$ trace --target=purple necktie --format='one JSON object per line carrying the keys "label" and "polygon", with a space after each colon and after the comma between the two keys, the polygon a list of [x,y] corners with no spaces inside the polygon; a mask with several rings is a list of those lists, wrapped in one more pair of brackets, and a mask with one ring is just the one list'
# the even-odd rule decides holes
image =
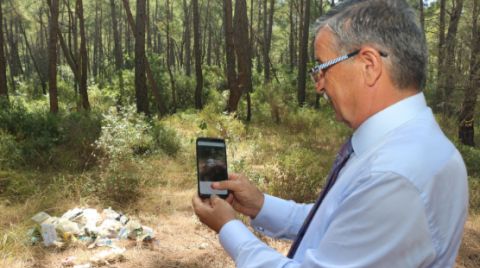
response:
{"label": "purple necktie", "polygon": [[342,168],[348,160],[353,150],[351,142],[351,138],[349,138],[341,148],[339,152],[336,157],[333,167],[328,176],[327,182],[315,204],[314,205],[306,218],[295,239],[287,255],[288,258],[293,258],[304,235],[314,215],[325,197],[336,181],[339,173]]}

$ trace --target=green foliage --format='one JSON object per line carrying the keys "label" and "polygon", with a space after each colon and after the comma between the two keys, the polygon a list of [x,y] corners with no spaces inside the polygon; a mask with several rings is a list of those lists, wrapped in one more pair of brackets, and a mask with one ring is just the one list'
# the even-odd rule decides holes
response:
{"label": "green foliage", "polygon": [[476,213],[480,212],[480,177],[469,177],[469,210],[474,212]]}
{"label": "green foliage", "polygon": [[167,127],[161,122],[154,122],[151,131],[151,133],[155,146],[168,155],[172,156],[176,156],[180,149],[181,149],[181,145],[176,133],[174,130]]}
{"label": "green foliage", "polygon": [[272,179],[269,185],[270,189],[274,195],[280,196],[284,198],[303,202],[308,201],[313,201],[318,196],[319,190],[327,175],[328,169],[327,159],[323,158],[316,152],[308,148],[294,147],[292,146],[282,154],[278,156],[278,161],[272,170]]}
{"label": "green foliage", "polygon": [[141,171],[138,164],[130,160],[121,160],[123,161],[112,162],[100,173],[98,178],[94,177],[93,185],[95,190],[94,191],[100,199],[109,205],[119,205],[126,204],[137,201],[142,195],[142,191],[146,182],[140,175]]}
{"label": "green foliage", "polygon": [[13,135],[7,133],[0,129],[0,166],[4,168],[11,167],[15,166],[18,162],[22,161],[22,155],[18,145]]}
{"label": "green foliage", "polygon": [[144,114],[137,114],[134,106],[128,106],[118,112],[113,106],[107,113],[103,115],[101,135],[95,143],[96,143],[97,148],[101,149],[109,159],[116,161],[117,160],[124,160],[136,155],[141,155],[150,152],[153,148],[154,144],[152,136],[149,134],[151,127],[147,122]]}
{"label": "green foliage", "polygon": [[43,109],[39,109],[35,107],[29,107],[29,109],[20,102],[13,102],[9,109],[0,111],[0,134],[5,142],[0,149],[0,155],[9,155],[8,162],[10,167],[51,168],[66,168],[81,169],[85,167],[85,162],[88,160],[93,149],[91,145],[98,135],[100,127],[99,122],[99,117],[94,113],[78,113],[74,112],[67,114],[54,115]]}
{"label": "green foliage", "polygon": [[466,165],[468,171],[468,175],[476,178],[480,178],[480,148],[476,147],[467,146],[460,143],[456,144],[456,145],[460,152],[463,158]]}

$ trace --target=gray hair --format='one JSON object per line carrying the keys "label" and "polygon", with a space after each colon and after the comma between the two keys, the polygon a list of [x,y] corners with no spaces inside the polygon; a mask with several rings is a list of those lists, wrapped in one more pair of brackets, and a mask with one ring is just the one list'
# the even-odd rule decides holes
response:
{"label": "gray hair", "polygon": [[382,52],[386,52],[391,63],[388,67],[391,79],[398,88],[403,89],[412,86],[422,90],[426,82],[426,73],[428,54],[425,36],[416,17],[415,11],[403,0],[347,0],[340,2],[316,22],[316,33],[327,25],[336,36],[337,45],[343,53],[348,53],[366,44],[374,46]]}

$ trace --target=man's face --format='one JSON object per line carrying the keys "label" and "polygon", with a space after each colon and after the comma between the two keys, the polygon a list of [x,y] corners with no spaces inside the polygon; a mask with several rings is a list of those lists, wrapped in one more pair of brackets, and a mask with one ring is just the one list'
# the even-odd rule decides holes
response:
{"label": "man's face", "polygon": [[[355,57],[354,57],[338,63],[325,70],[320,71],[316,80],[315,85],[317,93],[325,93],[329,98],[335,111],[337,120],[344,122],[350,127],[354,127],[354,123],[356,116],[357,107],[359,102],[358,98],[362,96],[357,96],[359,91],[359,77],[357,68],[354,63]],[[333,33],[326,27],[319,31],[315,39],[315,55],[316,59],[319,63],[323,63],[341,56],[336,50],[335,45],[335,41]]]}

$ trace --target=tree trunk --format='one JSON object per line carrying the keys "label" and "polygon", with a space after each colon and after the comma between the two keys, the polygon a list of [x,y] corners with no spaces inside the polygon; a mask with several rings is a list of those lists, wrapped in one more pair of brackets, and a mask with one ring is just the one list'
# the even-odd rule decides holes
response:
{"label": "tree trunk", "polygon": [[[173,58],[171,54],[173,53],[172,47],[171,49],[172,43],[170,33],[170,23],[172,19],[171,16],[170,8],[170,4],[169,0],[166,0],[166,8],[167,12],[166,21],[166,27],[167,49],[167,58],[169,59]],[[167,65],[167,69],[169,76],[171,85],[172,103],[172,110],[175,114],[177,106],[175,82],[171,68],[172,66],[172,60],[168,60]]]}
{"label": "tree trunk", "polygon": [[[148,81],[149,81],[152,93],[155,99],[157,104],[157,108],[160,115],[163,115],[167,113],[166,105],[164,103],[160,95],[160,91],[157,84],[155,80],[149,63],[144,52],[144,59],[143,61],[145,65],[146,73]],[[123,0],[124,7],[127,15],[127,19],[130,27],[132,29],[136,29],[135,21],[134,20],[130,9],[129,2],[128,0]]]}
{"label": "tree trunk", "polygon": [[444,88],[446,86],[444,85],[445,77],[444,78],[445,72],[445,15],[446,11],[445,10],[446,0],[440,0],[439,28],[437,60],[437,87],[435,96],[434,107],[433,107],[435,111],[439,111],[439,107],[442,105]]}
{"label": "tree trunk", "polygon": [[7,86],[6,69],[6,61],[4,49],[4,44],[3,21],[3,17],[2,2],[4,1],[0,1],[0,100],[4,99],[8,101],[8,90]]}
{"label": "tree trunk", "polygon": [[[30,56],[35,69],[38,75],[41,84],[42,90],[44,93],[46,90],[46,80],[35,57],[33,53],[29,42],[26,33],[25,29],[21,23],[21,31],[24,38],[27,51],[28,52]],[[3,41],[0,35],[0,43]],[[0,55],[0,62],[1,60],[1,53]],[[1,18],[0,16],[0,20],[1,22]],[[1,14],[1,9],[0,12]],[[1,28],[1,23],[0,26]],[[0,68],[1,70],[1,65]],[[1,77],[0,80],[1,82]]]}
{"label": "tree trunk", "polygon": [[50,112],[55,114],[58,113],[58,107],[57,84],[56,76],[57,74],[57,65],[56,67],[57,59],[57,34],[59,30],[58,22],[59,12],[59,4],[58,0],[51,0],[50,12],[49,39],[50,37],[49,44],[49,92],[50,108]]}
{"label": "tree trunk", "polygon": [[295,37],[296,37],[295,26],[295,21],[293,15],[294,4],[294,0],[290,0],[289,7],[289,20],[290,24],[289,41],[289,62],[290,70],[292,73],[296,65],[296,50],[295,46],[296,42]]}
{"label": "tree trunk", "polygon": [[[257,41],[256,53],[257,63],[256,67],[257,73],[261,73],[263,68],[262,67],[262,61],[260,58],[260,53],[261,49],[263,51],[262,47],[260,43],[260,36],[257,36]],[[262,23],[261,24],[262,18],[262,6],[263,0],[258,0],[258,8],[257,6],[258,11],[257,16],[258,14],[257,21],[257,35],[260,35],[261,31],[261,27]]]}
{"label": "tree trunk", "polygon": [[79,67],[80,80],[79,87],[79,91],[81,98],[82,108],[85,110],[90,110],[90,106],[88,97],[87,86],[87,67],[88,61],[86,43],[86,38],[84,20],[83,9],[83,5],[82,0],[77,0],[77,16],[79,20],[80,32],[80,51],[79,60],[80,62]]}
{"label": "tree trunk", "polygon": [[185,69],[186,75],[190,77],[191,75],[191,27],[190,18],[191,20],[190,13],[190,8],[186,1],[187,0],[183,0],[184,17],[185,35],[185,51],[184,55]]}
{"label": "tree trunk", "polygon": [[138,113],[143,113],[149,116],[148,94],[147,92],[145,71],[145,58],[146,60],[145,51],[145,8],[145,0],[137,0],[136,15],[135,42],[135,91],[137,110]]}
{"label": "tree trunk", "polygon": [[111,12],[114,41],[114,49],[115,65],[115,69],[119,79],[120,92],[119,97],[117,101],[117,105],[121,106],[123,104],[124,92],[124,87],[122,71],[123,65],[123,57],[121,47],[120,32],[119,34],[117,15],[116,11],[115,0],[110,0]]}
{"label": "tree trunk", "polygon": [[[263,46],[264,54],[264,78],[265,82],[270,82],[271,79],[270,74],[270,62],[269,55],[271,44],[272,30],[273,24],[274,6],[275,2],[274,0],[270,0],[270,9],[268,13],[267,10],[267,0],[265,0],[263,9],[264,11],[264,48]],[[267,20],[267,15],[268,17],[268,23]]]}
{"label": "tree trunk", "polygon": [[424,7],[424,0],[420,0],[419,3],[419,17],[422,29],[422,31],[425,31],[425,24]]}
{"label": "tree trunk", "polygon": [[234,20],[234,38],[235,50],[237,58],[238,66],[238,97],[232,105],[236,110],[238,105],[239,99],[243,93],[249,93],[252,88],[251,61],[251,57],[250,46],[244,44],[249,44],[248,33],[248,22],[246,0],[236,0]]}
{"label": "tree trunk", "polygon": [[236,63],[234,42],[233,31],[232,6],[232,0],[224,0],[223,2],[224,20],[223,25],[224,23],[225,47],[227,78],[228,86],[230,93],[226,108],[227,112],[236,112],[236,105],[240,96],[237,84]]}
{"label": "tree trunk", "polygon": [[444,84],[443,103],[444,103],[443,110],[444,115],[452,115],[453,111],[452,103],[448,101],[452,93],[455,89],[456,77],[457,70],[455,62],[455,51],[457,40],[457,35],[458,27],[462,12],[463,8],[463,0],[455,0],[452,8],[446,40],[446,55],[445,63],[446,73],[444,74],[446,79]]}
{"label": "tree trunk", "polygon": [[197,109],[202,109],[203,107],[202,101],[203,81],[202,67],[201,62],[202,55],[200,40],[201,42],[200,27],[200,20],[198,4],[198,0],[192,0],[193,8],[193,15],[194,37],[194,44],[195,64],[196,78],[195,101],[195,105]]}
{"label": "tree trunk", "polygon": [[297,82],[298,86],[298,92],[297,94],[299,106],[304,106],[305,102],[305,98],[306,76],[306,66],[308,58],[308,44],[309,28],[310,0],[306,0],[304,12],[304,17],[303,15],[304,20],[302,24],[302,38],[300,46],[300,52],[299,50],[300,58],[299,69]]}
{"label": "tree trunk", "polygon": [[469,82],[465,92],[461,111],[458,118],[459,124],[459,138],[462,143],[469,146],[475,146],[474,135],[474,121],[475,109],[480,86],[480,32],[478,26],[478,17],[480,13],[480,0],[473,0],[472,25],[472,37],[471,46],[472,48],[470,60]]}

